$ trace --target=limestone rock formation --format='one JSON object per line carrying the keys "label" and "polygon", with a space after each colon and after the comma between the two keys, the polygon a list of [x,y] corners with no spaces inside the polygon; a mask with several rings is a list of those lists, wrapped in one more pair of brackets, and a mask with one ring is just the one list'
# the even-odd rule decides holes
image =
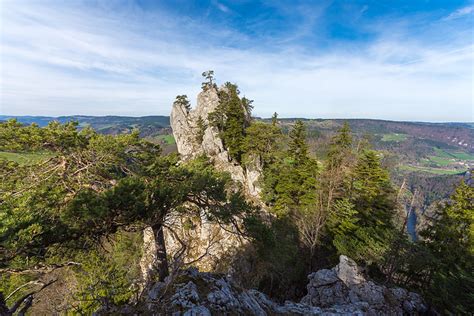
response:
{"label": "limestone rock formation", "polygon": [[[167,229],[165,229],[166,246],[170,253],[174,253],[181,248],[180,240],[186,244],[186,248],[184,253],[183,264],[185,265],[191,262],[202,271],[227,271],[227,267],[231,264],[230,260],[239,246],[245,242],[238,234],[235,227],[228,225],[225,230],[220,226],[206,219],[204,215],[191,219],[175,219],[171,224],[175,233],[173,234]],[[192,221],[192,228],[189,228],[190,223],[185,221]]]}
{"label": "limestone rock formation", "polygon": [[345,256],[340,256],[340,263],[332,269],[323,269],[309,275],[309,283],[307,286],[308,293],[300,302],[315,306],[319,306],[323,308],[337,306],[356,305],[360,307],[361,311],[370,315],[393,315],[414,314],[423,312],[427,309],[422,299],[418,294],[410,292],[401,288],[388,288],[384,286],[378,285],[373,282],[366,279],[361,270],[354,261]]}
{"label": "limestone rock formation", "polygon": [[[173,133],[181,159],[185,161],[204,155],[208,157],[218,171],[228,172],[236,183],[240,183],[244,192],[249,199],[258,202],[260,191],[257,182],[261,174],[262,169],[258,159],[244,167],[232,160],[219,135],[219,131],[209,124],[208,115],[216,110],[219,104],[219,90],[211,87],[198,94],[196,107],[190,110],[183,104],[176,101],[173,105],[170,120]],[[244,241],[235,234],[229,233],[234,227],[228,227],[224,230],[216,224],[209,223],[203,216],[192,219],[193,229],[188,229],[178,220],[172,224],[177,236],[167,232],[166,237],[167,247],[171,253],[176,252],[180,247],[178,238],[187,242],[186,262],[201,259],[196,264],[202,271],[214,271],[217,267],[226,264],[223,260],[224,254],[229,255]],[[247,120],[250,120],[250,115],[245,111]],[[199,121],[204,124],[199,125]],[[226,89],[222,87],[218,89]]]}
{"label": "limestone rock formation", "polygon": [[[208,118],[209,114],[215,111],[219,104],[218,90],[214,88],[210,88],[198,94],[196,107],[189,112],[184,105],[179,103],[174,102],[170,118],[170,121],[179,154],[183,160],[188,160],[204,154],[210,159],[218,170],[230,173],[232,179],[242,184],[243,188],[248,196],[258,199],[260,192],[257,181],[261,173],[261,167],[257,159],[250,167],[245,168],[231,159],[219,135],[219,131],[214,127],[210,126]],[[204,123],[204,130],[200,131],[198,121],[201,119]],[[200,133],[203,133],[202,140],[198,137]],[[250,120],[248,113],[246,120]]]}
{"label": "limestone rock formation", "polygon": [[416,315],[426,312],[425,304],[420,296],[401,288],[389,288],[379,285],[367,280],[355,262],[345,256],[341,256],[339,264],[333,269],[320,270],[309,275],[308,293],[299,303],[287,301],[283,304],[278,304],[259,291],[241,289],[229,276],[200,272],[196,268],[187,269],[174,277],[170,277],[164,282],[158,282],[153,286],[138,305],[132,308],[129,306],[100,311],[97,314],[118,313],[122,312],[155,315],[292,315]]}
{"label": "limestone rock formation", "polygon": [[157,250],[154,233],[151,227],[146,227],[143,231],[143,254],[140,261],[140,268],[142,277],[142,281],[140,285],[140,292],[144,290],[149,282],[154,279],[155,275],[155,267],[157,259]]}

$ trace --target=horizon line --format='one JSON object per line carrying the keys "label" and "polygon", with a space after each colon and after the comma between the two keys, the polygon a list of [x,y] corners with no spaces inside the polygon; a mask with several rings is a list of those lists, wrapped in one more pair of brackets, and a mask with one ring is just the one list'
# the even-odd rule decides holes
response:
{"label": "horizon line", "polygon": [[[357,117],[359,118],[346,118],[330,117],[332,118],[314,117],[290,116],[280,117],[279,115],[278,119],[289,120],[337,120],[341,121],[348,120],[367,120],[382,121],[391,122],[414,123],[420,123],[443,124],[455,123],[460,124],[474,124],[474,121],[434,121],[412,120],[399,120],[393,119],[371,118]],[[55,116],[49,115],[12,115],[0,114],[0,118],[18,118],[25,117],[50,118],[54,119],[72,117],[79,117],[102,118],[110,117],[129,118],[134,118],[157,117],[165,117],[169,118],[171,115],[162,115],[158,114],[154,115],[141,115],[137,116],[129,115],[90,115],[84,114],[62,115]],[[255,119],[266,120],[272,119],[272,117],[251,116]]]}

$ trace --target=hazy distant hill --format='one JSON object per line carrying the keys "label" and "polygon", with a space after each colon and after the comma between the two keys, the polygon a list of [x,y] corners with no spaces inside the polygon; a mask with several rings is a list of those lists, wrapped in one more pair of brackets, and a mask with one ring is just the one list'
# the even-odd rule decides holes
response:
{"label": "hazy distant hill", "polygon": [[[350,124],[352,130],[357,134],[367,134],[372,136],[374,142],[382,141],[387,143],[394,142],[402,142],[411,137],[429,140],[457,148],[474,152],[474,123],[450,123],[406,122],[366,119],[351,119],[347,120],[337,119],[303,119],[309,128],[309,130],[330,134],[334,132],[346,121]],[[297,119],[293,118],[279,119],[283,125],[290,125]]]}
{"label": "hazy distant hill", "polygon": [[[374,137],[374,141],[393,142],[403,142],[408,137],[430,140],[436,142],[474,152],[474,123],[438,123],[416,122],[403,122],[367,119],[303,119],[307,125],[311,136],[327,133],[329,135],[336,131],[344,121],[348,121],[352,129],[357,134],[368,134]],[[0,115],[0,121],[15,118],[19,121],[26,124],[36,123],[41,126],[46,126],[52,119],[64,123],[70,121],[78,121],[81,128],[88,125],[100,132],[107,133],[114,133],[125,132],[137,127],[143,133],[150,134],[159,132],[170,128],[169,116],[149,116],[137,117],[115,116],[83,116],[79,115],[54,117],[40,116],[14,116]],[[289,128],[298,118],[286,118],[278,120],[282,125]],[[267,121],[270,119],[261,119]]]}
{"label": "hazy distant hill", "polygon": [[[383,150],[393,155],[394,163],[399,166],[401,171],[412,172],[419,171],[435,175],[444,174],[454,174],[463,172],[474,165],[474,123],[437,123],[415,122],[402,122],[366,119],[351,119],[347,120],[335,119],[303,119],[307,126],[309,144],[316,155],[321,156],[326,153],[320,151],[321,148],[328,148],[324,144],[330,141],[331,136],[347,121],[358,138],[368,137],[375,148],[379,150]],[[78,122],[80,127],[90,126],[101,133],[108,134],[128,133],[134,129],[139,129],[142,136],[159,142],[166,145],[174,145],[168,116],[125,117],[121,116],[68,116],[54,117],[32,116],[0,116],[0,120],[15,118],[21,122],[27,124],[36,123],[42,127],[52,120],[56,120],[62,123],[73,120]],[[278,119],[284,131],[288,131],[297,119],[293,118]],[[168,147],[166,151],[174,149]]]}
{"label": "hazy distant hill", "polygon": [[[385,151],[386,157],[394,166],[398,166],[400,171],[413,172],[419,171],[435,175],[462,173],[474,165],[474,125],[470,123],[441,123],[407,122],[361,119],[342,120],[338,119],[304,119],[308,132],[308,139],[310,147],[317,156],[324,156],[324,149],[334,133],[347,121],[357,139],[368,138],[375,149]],[[288,131],[297,119],[279,119],[284,131]]]}
{"label": "hazy distant hill", "polygon": [[0,121],[15,118],[20,122],[26,124],[30,124],[35,123],[41,126],[47,125],[50,121],[55,120],[63,123],[71,121],[77,121],[80,127],[90,126],[99,132],[106,134],[112,134],[125,133],[129,132],[135,128],[138,128],[143,136],[154,136],[164,134],[168,134],[170,125],[168,116],[152,116],[136,117],[114,116],[64,116],[56,117],[34,116],[10,116],[0,115]]}

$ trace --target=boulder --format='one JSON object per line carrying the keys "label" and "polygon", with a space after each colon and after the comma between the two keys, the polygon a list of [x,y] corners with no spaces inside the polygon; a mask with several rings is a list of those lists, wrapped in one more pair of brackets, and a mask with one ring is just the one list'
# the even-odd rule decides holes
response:
{"label": "boulder", "polygon": [[366,279],[360,267],[351,259],[345,256],[341,255],[339,264],[331,270],[326,269],[313,273],[308,276],[309,280],[307,287],[308,294],[301,301],[301,303],[316,306],[339,309],[344,306],[344,310],[348,307],[355,308],[361,313],[369,315],[393,315],[416,314],[423,313],[427,310],[427,306],[419,295],[401,288],[388,288]]}
{"label": "boulder", "polygon": [[125,306],[101,310],[99,314],[115,313],[120,314],[124,311],[137,314],[158,315],[253,315],[261,316],[270,315],[416,315],[424,313],[427,309],[423,300],[419,295],[400,288],[388,288],[367,280],[355,262],[347,257],[341,255],[339,264],[332,269],[323,269],[309,275],[308,294],[299,302],[287,301],[282,304],[273,301],[265,294],[254,289],[247,290],[240,287],[230,278],[222,274],[200,272],[195,268],[190,268],[179,273],[175,277],[170,277],[164,282],[158,282],[151,287],[149,295],[146,296],[133,307]]}

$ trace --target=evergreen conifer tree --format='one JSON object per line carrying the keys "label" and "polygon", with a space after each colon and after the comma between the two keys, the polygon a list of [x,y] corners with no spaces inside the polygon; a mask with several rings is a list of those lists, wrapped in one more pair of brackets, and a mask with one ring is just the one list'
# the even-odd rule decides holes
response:
{"label": "evergreen conifer tree", "polygon": [[289,138],[290,136],[288,153],[290,158],[294,159],[296,164],[302,164],[306,162],[308,158],[308,146],[306,142],[306,129],[303,122],[301,120],[297,120],[292,130],[289,132]]}
{"label": "evergreen conifer tree", "polygon": [[468,314],[474,309],[474,188],[462,182],[451,197],[449,202],[439,206],[428,227],[419,234],[424,238],[424,244],[431,254],[433,259],[431,262],[427,262],[427,277],[428,282],[423,289],[431,301],[436,305],[440,312],[452,314]]}
{"label": "evergreen conifer tree", "polygon": [[272,125],[275,126],[278,124],[278,116],[277,112],[273,112],[275,113],[272,115]]}
{"label": "evergreen conifer tree", "polygon": [[214,76],[214,72],[213,70],[209,70],[202,73],[202,77],[206,80],[202,83],[202,89],[205,91],[211,88],[216,88],[216,86]]}
{"label": "evergreen conifer tree", "polygon": [[175,103],[179,104],[184,106],[187,112],[189,112],[191,109],[191,105],[186,95],[178,95],[176,98]]}

